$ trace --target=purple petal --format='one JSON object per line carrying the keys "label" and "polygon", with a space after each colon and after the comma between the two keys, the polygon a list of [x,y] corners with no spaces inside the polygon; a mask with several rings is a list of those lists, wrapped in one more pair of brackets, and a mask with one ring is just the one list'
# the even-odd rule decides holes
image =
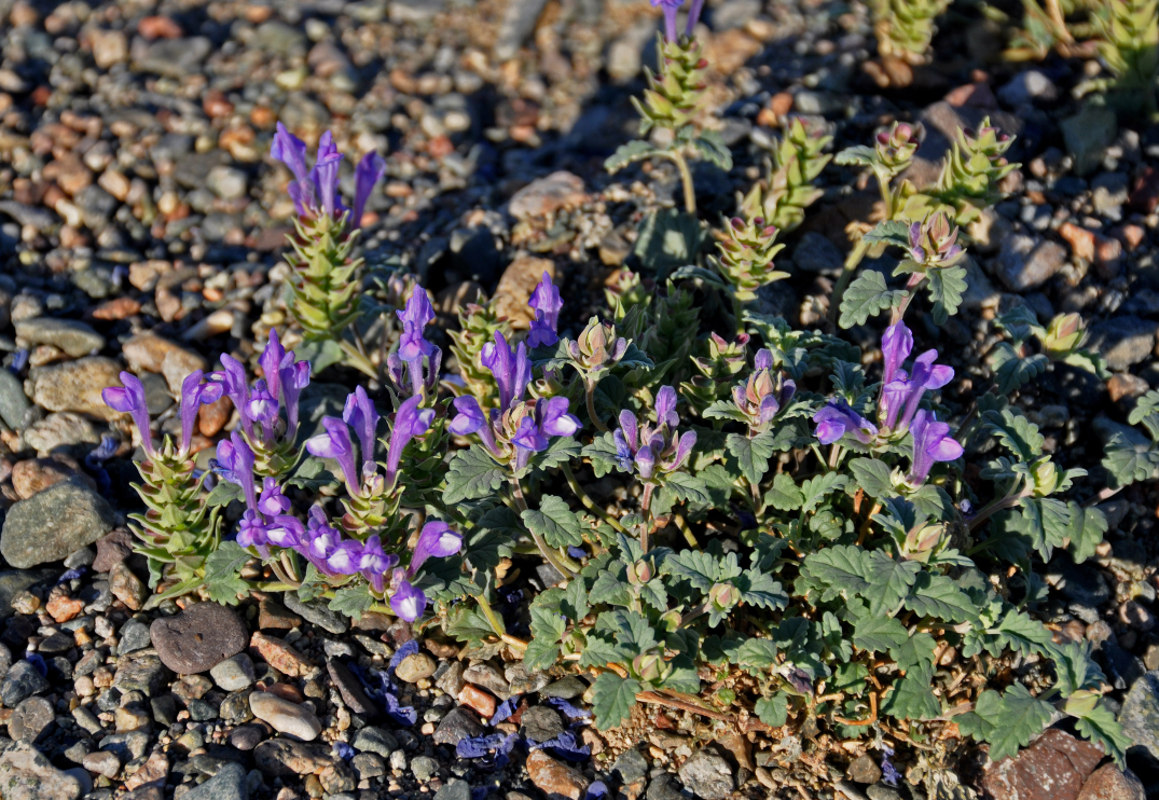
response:
{"label": "purple petal", "polygon": [[656,399],[656,407],[657,422],[668,426],[670,430],[674,430],[679,423],[679,416],[676,411],[677,399],[675,389],[671,386],[665,386],[660,389]]}
{"label": "purple petal", "polygon": [[343,418],[353,429],[359,441],[361,458],[364,472],[373,471],[377,424],[380,418],[375,407],[362,386],[357,386],[355,392],[348,395],[343,412]]}
{"label": "purple petal", "polygon": [[475,398],[470,396],[462,396],[454,399],[453,403],[456,413],[449,426],[452,433],[462,436],[468,435],[477,431],[485,424],[486,420],[484,415]]}
{"label": "purple petal", "polygon": [[427,604],[426,596],[422,591],[404,579],[400,583],[390,600],[390,607],[400,619],[407,622],[413,622],[422,616]]}
{"label": "purple petal", "polygon": [[359,228],[366,204],[373,192],[376,185],[385,173],[386,164],[382,157],[376,152],[369,152],[361,159],[355,170],[355,195],[350,224],[352,228]]}
{"label": "purple petal", "polygon": [[436,520],[427,523],[423,526],[413,552],[408,570],[409,574],[413,576],[419,567],[430,557],[442,558],[456,554],[461,551],[463,541],[462,536],[454,531],[444,522]]}
{"label": "purple petal", "polygon": [[387,474],[392,476],[396,474],[405,447],[413,438],[423,435],[428,430],[434,419],[434,409],[420,409],[421,397],[416,395],[411,397],[402,404],[396,414],[389,443],[387,462]]}
{"label": "purple petal", "polygon": [[109,387],[102,390],[102,398],[109,407],[118,412],[130,414],[138,429],[144,450],[150,455],[154,452],[150,427],[150,420],[144,387],[136,376],[123,370],[118,376],[124,387]]}
{"label": "purple petal", "polygon": [[545,400],[539,400],[536,408],[537,413],[543,408],[542,431],[550,436],[572,436],[582,427],[578,418],[568,412],[570,406],[566,397],[553,397]]}
{"label": "purple petal", "polygon": [[913,345],[913,339],[912,332],[900,321],[887,328],[882,338],[882,346],[884,366],[883,377],[883,383],[887,384],[894,380],[895,375],[911,352]]}
{"label": "purple petal", "polygon": [[271,147],[270,156],[274,159],[280,161],[286,165],[294,175],[297,181],[304,182],[308,180],[309,172],[306,161],[307,148],[304,142],[289,132],[282,123],[278,121],[277,130]]}

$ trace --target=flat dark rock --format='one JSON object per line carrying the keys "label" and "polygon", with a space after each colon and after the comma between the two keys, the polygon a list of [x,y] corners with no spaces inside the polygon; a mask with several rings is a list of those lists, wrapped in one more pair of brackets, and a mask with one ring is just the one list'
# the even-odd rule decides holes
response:
{"label": "flat dark rock", "polygon": [[155,620],[150,627],[151,639],[163,664],[177,674],[194,674],[204,672],[226,659],[242,651],[248,642],[246,627],[233,611],[226,607],[211,603],[198,603],[173,616]]}

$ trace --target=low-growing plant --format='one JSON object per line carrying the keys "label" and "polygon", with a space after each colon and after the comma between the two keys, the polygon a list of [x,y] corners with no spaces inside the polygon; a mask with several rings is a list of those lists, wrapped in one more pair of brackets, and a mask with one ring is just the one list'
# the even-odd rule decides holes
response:
{"label": "low-growing plant", "polygon": [[640,138],[622,145],[604,162],[608,171],[614,173],[634,162],[654,158],[667,158],[676,165],[681,179],[686,214],[696,214],[696,194],[687,158],[694,153],[725,170],[731,169],[733,157],[716,130],[703,128],[704,98],[704,71],[707,65],[698,42],[691,36],[703,6],[703,0],[693,0],[688,14],[684,36],[677,33],[677,13],[685,0],[652,0],[652,5],[662,7],[665,23],[665,33],[657,36],[657,72],[645,68],[646,87],[642,100],[633,97],[632,101],[641,118]]}
{"label": "low-growing plant", "polygon": [[[506,651],[531,669],[586,670],[595,676],[590,698],[601,729],[623,723],[639,702],[664,704],[743,730],[824,727],[844,739],[862,739],[888,757],[899,744],[963,735],[988,743],[992,759],[1013,754],[1060,714],[1121,762],[1128,743],[1100,696],[1105,682],[1086,644],[1061,641],[1031,612],[1045,590],[1038,567],[1060,550],[1079,563],[1092,555],[1108,527],[1103,513],[1075,492],[1086,471],[1056,462],[1044,436],[1011,399],[1049,360],[1103,367],[1085,350],[1079,318],[1062,316],[1044,327],[1023,311],[1008,311],[998,323],[1010,336],[991,355],[992,390],[957,391],[954,369],[907,326],[926,294],[935,325],[957,314],[966,286],[964,226],[997,197],[1009,142],[987,125],[958,139],[935,186],[920,190],[898,179],[917,149],[917,130],[900,124],[838,159],[872,169],[881,187],[886,219],[863,229],[849,275],[866,252],[898,255],[894,288],[879,271],[863,271],[839,302],[839,330],[885,322],[871,357],[838,333],[793,330],[785,320],[757,313],[755,291],[784,276],[771,265],[778,246],[757,216],[726,224],[717,259],[688,265],[646,290],[640,275],[624,270],[608,285],[608,307],[577,330],[561,328],[562,295],[546,273],[531,296],[531,330],[518,332],[484,304],[467,305],[452,336],[457,375],[444,375],[442,352],[425,334],[435,315],[425,289],[403,280],[396,336],[386,361],[388,384],[372,393],[355,386],[338,416],[325,414],[338,400],[310,387],[311,368],[272,335],[255,363],[261,377],[227,354],[215,374],[189,376],[180,397],[183,432],[201,404],[225,395],[237,411],[237,427],[218,443],[211,476],[195,470],[190,436],[154,449],[141,384],[127,372],[106,402],[136,419],[144,449],[138,532],[159,590],[235,602],[253,588],[293,592],[352,616],[379,612],[419,626],[438,625],[480,657]],[[1143,479],[1159,468],[1159,446],[1124,435],[1109,446],[1106,468],[1121,481]],[[1152,392],[1129,417],[1159,441],[1159,393]],[[716,331],[721,314],[702,302],[715,288],[734,302],[727,337]],[[323,205],[304,214],[332,218],[297,233],[324,236],[340,213]],[[669,3],[669,45],[688,53],[690,36],[674,41],[675,3]],[[510,602],[514,591],[535,591],[526,606]],[[384,436],[380,403],[392,409]]]}
{"label": "low-growing plant", "polygon": [[1119,103],[1140,110],[1149,117],[1156,114],[1156,93],[1159,89],[1159,0],[1109,0],[1104,10],[1094,17],[1099,34],[1098,46],[1100,55],[1113,76],[1113,81],[1105,85]]}
{"label": "low-growing plant", "polygon": [[936,31],[935,20],[950,6],[950,0],[872,0],[873,25],[880,57],[897,59],[913,65],[923,64],[928,60],[932,41]]}

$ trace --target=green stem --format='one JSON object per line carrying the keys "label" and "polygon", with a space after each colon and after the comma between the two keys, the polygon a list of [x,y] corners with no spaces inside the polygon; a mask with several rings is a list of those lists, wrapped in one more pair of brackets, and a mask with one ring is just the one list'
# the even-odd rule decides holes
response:
{"label": "green stem", "polygon": [[673,516],[673,521],[691,547],[696,549],[700,549],[699,542],[691,530],[688,526],[686,521],[680,513]]}
{"label": "green stem", "polygon": [[669,151],[668,155],[675,164],[680,175],[683,186],[685,209],[688,214],[695,216],[697,212],[693,181],[687,161],[680,149]]}
{"label": "green stem", "polygon": [[627,529],[608,513],[600,507],[594,501],[579,484],[569,464],[565,462],[562,466],[563,473],[573,493],[588,510],[594,513],[614,529],[622,533],[627,533]]}
{"label": "green stem", "polygon": [[647,483],[644,487],[641,505],[642,516],[641,533],[639,537],[643,554],[647,554],[649,547],[649,538],[652,522],[650,511],[650,505],[654,489],[654,484]]}
{"label": "green stem", "polygon": [[600,433],[607,433],[609,429],[605,425],[597,414],[595,409],[594,398],[595,382],[589,379],[585,381],[585,405],[591,422]]}

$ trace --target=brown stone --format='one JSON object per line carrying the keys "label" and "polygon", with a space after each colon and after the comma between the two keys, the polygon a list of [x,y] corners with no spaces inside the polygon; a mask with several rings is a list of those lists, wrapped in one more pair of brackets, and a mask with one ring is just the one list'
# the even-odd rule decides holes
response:
{"label": "brown stone", "polygon": [[142,19],[138,24],[138,34],[147,39],[165,38],[169,39],[178,38],[183,35],[182,29],[178,23],[170,17],[160,16],[149,16]]}
{"label": "brown stone", "polygon": [[495,292],[495,311],[501,317],[506,317],[514,330],[527,330],[536,314],[527,303],[545,272],[555,280],[555,265],[551,260],[530,256],[521,256],[510,264],[501,277]]}
{"label": "brown stone", "polygon": [[279,602],[268,597],[262,599],[259,604],[258,628],[263,629],[290,630],[302,624],[302,618],[290,611]]}
{"label": "brown stone", "polygon": [[104,536],[96,542],[97,553],[92,565],[94,571],[100,573],[108,572],[118,563],[122,562],[132,554],[134,538],[129,532],[123,529],[117,529]]}
{"label": "brown stone", "polygon": [[293,647],[276,637],[267,636],[259,632],[254,632],[250,641],[250,645],[266,663],[283,674],[292,677],[302,677],[313,670],[314,665]]}
{"label": "brown stone", "polygon": [[11,478],[13,487],[20,499],[26,499],[51,486],[69,480],[77,480],[95,489],[92,479],[78,472],[75,463],[70,464],[58,457],[30,459],[13,464]]}
{"label": "brown stone", "polygon": [[100,304],[93,309],[92,318],[100,320],[121,320],[139,313],[141,308],[139,301],[129,297],[119,297]]}
{"label": "brown stone", "polygon": [[1108,763],[1090,775],[1075,800],[1145,800],[1146,795],[1141,781],[1130,771],[1124,772],[1112,763]]}
{"label": "brown stone", "polygon": [[1075,800],[1087,778],[1105,755],[1099,748],[1052,727],[1015,757],[1002,758],[988,769],[983,779],[983,787],[996,800]]}
{"label": "brown stone", "polygon": [[471,684],[466,684],[459,693],[457,698],[459,703],[470,707],[486,719],[490,719],[495,714],[496,706],[496,700],[494,696],[482,689]]}
{"label": "brown stone", "polygon": [[197,369],[206,370],[209,364],[203,356],[151,332],[146,332],[135,336],[125,342],[122,349],[131,370],[138,373],[144,371],[162,373],[171,391],[179,394],[182,380]]}
{"label": "brown stone", "polygon": [[62,623],[75,618],[83,612],[84,602],[80,599],[61,594],[54,594],[47,602],[45,609],[56,622]]}
{"label": "brown stone", "polygon": [[511,198],[509,208],[511,215],[520,220],[550,215],[559,210],[580,205],[588,199],[584,189],[583,179],[567,171],[557,171],[543,178],[537,179],[521,189]]}
{"label": "brown stone", "polygon": [[140,609],[148,595],[147,587],[131,570],[125,561],[121,561],[112,567],[110,571],[110,590],[115,597],[131,610],[135,611]]}
{"label": "brown stone", "polygon": [[589,785],[589,781],[579,771],[556,760],[541,750],[536,750],[527,757],[526,766],[528,773],[535,786],[551,800],[560,800],[564,798],[571,800],[582,800]]}

